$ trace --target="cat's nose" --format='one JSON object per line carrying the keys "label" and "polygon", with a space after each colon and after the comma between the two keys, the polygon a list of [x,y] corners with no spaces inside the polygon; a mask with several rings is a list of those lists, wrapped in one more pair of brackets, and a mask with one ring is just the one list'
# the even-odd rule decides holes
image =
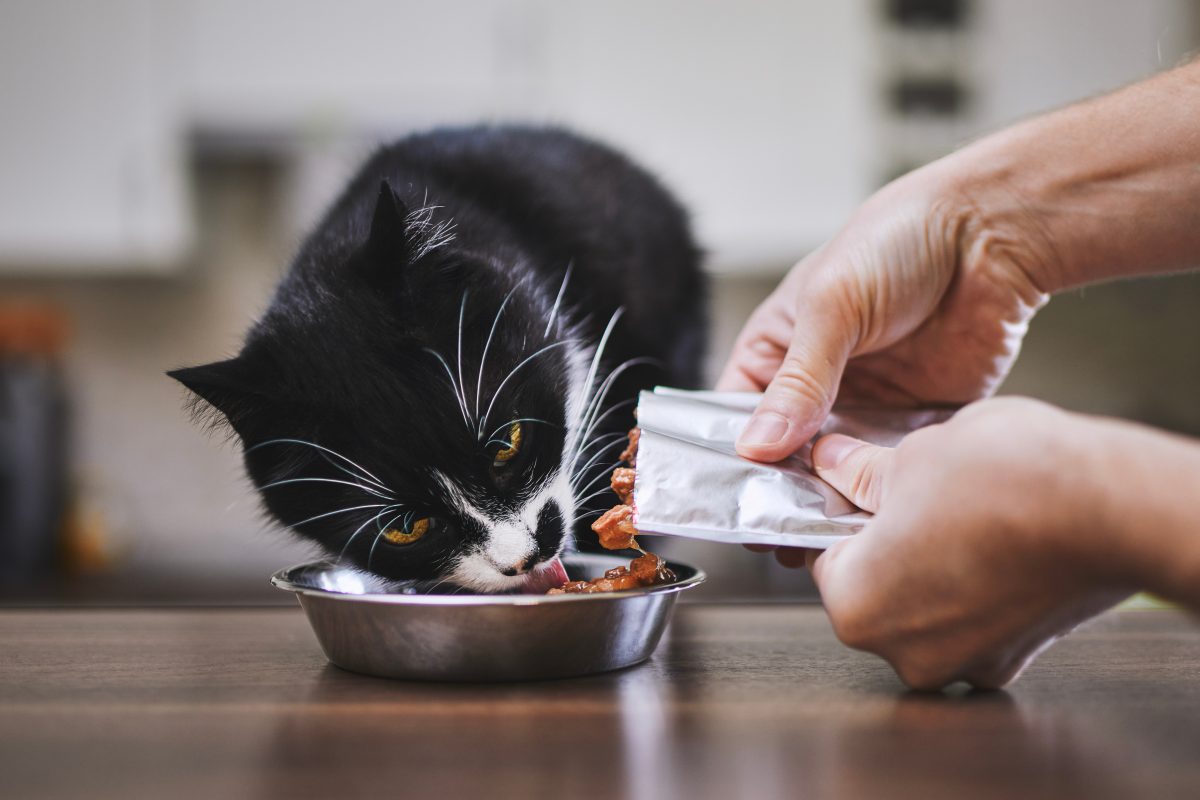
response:
{"label": "cat's nose", "polygon": [[533,566],[536,561],[537,555],[533,554],[507,568],[502,569],[501,573],[506,576],[514,576],[525,573]]}

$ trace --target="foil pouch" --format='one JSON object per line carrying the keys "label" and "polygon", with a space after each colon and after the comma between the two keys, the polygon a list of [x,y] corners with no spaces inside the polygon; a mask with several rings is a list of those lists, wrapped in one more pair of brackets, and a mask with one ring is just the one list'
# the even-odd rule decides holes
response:
{"label": "foil pouch", "polygon": [[[635,526],[642,532],[744,544],[765,544],[823,549],[861,529],[871,515],[859,509],[816,475],[811,463],[811,442],[787,460],[773,464],[756,463],[736,455],[734,443],[761,398],[762,394],[680,390],[660,387],[640,394],[638,406],[639,441],[634,492]],[[954,411],[946,408],[917,410],[840,408],[824,423],[819,434],[842,433],[874,444],[892,446],[912,430],[946,420]]]}

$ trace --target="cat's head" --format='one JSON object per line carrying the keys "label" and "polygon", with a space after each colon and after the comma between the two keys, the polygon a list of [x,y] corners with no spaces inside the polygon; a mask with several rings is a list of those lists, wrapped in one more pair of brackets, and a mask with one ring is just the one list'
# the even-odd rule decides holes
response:
{"label": "cat's head", "polygon": [[446,244],[450,234],[426,209],[411,214],[385,183],[372,207],[359,209],[360,227],[345,240],[310,240],[235,359],[170,372],[219,415],[242,441],[246,468],[271,516],[347,563],[391,579],[437,579],[484,592],[517,588],[526,574],[561,553],[573,526],[575,500],[571,486],[575,422],[586,369],[581,348],[566,332],[552,292],[521,280],[510,265],[485,262],[486,256]]}

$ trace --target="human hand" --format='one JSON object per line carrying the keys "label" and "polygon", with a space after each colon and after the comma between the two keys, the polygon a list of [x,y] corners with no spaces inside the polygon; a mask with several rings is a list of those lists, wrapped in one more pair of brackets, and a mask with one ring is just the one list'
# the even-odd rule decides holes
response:
{"label": "human hand", "polygon": [[989,395],[1007,374],[1032,314],[1048,299],[1036,277],[1052,259],[1053,249],[1043,245],[1033,222],[1009,213],[1001,223],[982,214],[954,180],[955,162],[948,158],[898,179],[871,198],[830,242],[797,264],[744,326],[717,386],[722,390],[766,391],[758,409],[737,445],[742,456],[772,462],[790,455],[816,433],[835,400],[903,406],[969,402]]}
{"label": "human hand", "polygon": [[823,436],[813,448],[817,473],[861,508],[876,513],[861,532],[821,553],[808,551],[809,564],[838,637],[847,645],[883,656],[911,688],[933,690],[962,679],[980,688],[998,688],[1013,680],[1041,650],[1082,621],[1112,605],[1137,588],[1109,519],[1096,467],[1104,446],[1106,423],[1075,416],[1030,399],[1004,398],[973,403],[946,423],[919,430],[905,438],[896,449],[876,447],[842,435]]}

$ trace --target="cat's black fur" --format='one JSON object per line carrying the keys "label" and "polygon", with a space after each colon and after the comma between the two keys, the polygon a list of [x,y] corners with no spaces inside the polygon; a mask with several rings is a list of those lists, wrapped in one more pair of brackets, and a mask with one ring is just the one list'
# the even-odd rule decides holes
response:
{"label": "cat's black fur", "polygon": [[[520,575],[560,553],[572,527],[586,528],[584,509],[603,506],[610,497],[584,498],[602,485],[620,447],[618,434],[634,424],[628,401],[601,420],[585,441],[575,411],[582,392],[592,395],[613,368],[633,357],[654,359],[628,368],[610,385],[602,410],[635,397],[637,390],[657,384],[696,385],[703,346],[703,284],[685,213],[653,178],[612,150],[559,130],[514,127],[439,130],[402,139],[372,156],[305,242],[237,358],[170,373],[225,417],[244,445],[246,469],[274,518],[354,565],[393,579],[441,579],[483,591],[515,587]],[[388,525],[403,527],[417,517],[434,520],[426,535],[412,544],[395,545],[380,537]],[[525,419],[519,456],[500,466],[493,458],[514,419]],[[624,310],[613,329],[591,386],[585,386],[593,351],[618,308]],[[574,488],[567,483],[591,461]]]}

